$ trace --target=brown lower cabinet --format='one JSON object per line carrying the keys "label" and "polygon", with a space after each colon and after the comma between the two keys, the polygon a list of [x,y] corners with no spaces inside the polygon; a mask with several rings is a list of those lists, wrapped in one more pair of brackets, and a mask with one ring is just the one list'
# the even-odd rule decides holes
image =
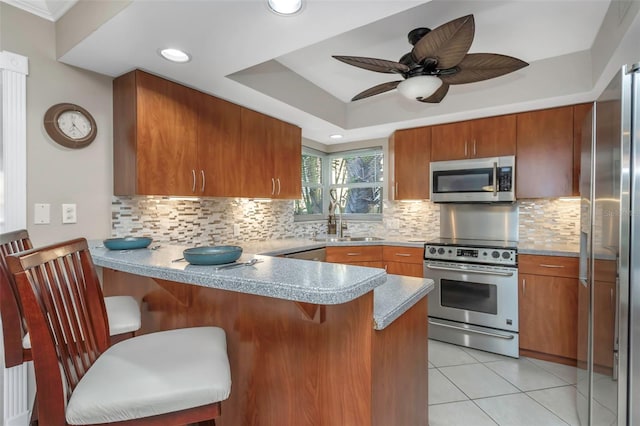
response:
{"label": "brown lower cabinet", "polygon": [[528,356],[554,360],[574,364],[577,357],[578,291],[578,259],[565,257],[528,255],[519,255],[519,326],[520,350],[525,352]]}
{"label": "brown lower cabinet", "polygon": [[414,247],[390,246],[334,246],[326,248],[327,262],[338,263],[361,266],[385,268],[388,274],[392,274],[419,277],[423,277],[423,249]]}
{"label": "brown lower cabinet", "polygon": [[382,255],[383,262],[385,265],[387,273],[392,274],[419,277],[423,277],[423,259],[424,249],[422,248],[395,246],[383,246]]}

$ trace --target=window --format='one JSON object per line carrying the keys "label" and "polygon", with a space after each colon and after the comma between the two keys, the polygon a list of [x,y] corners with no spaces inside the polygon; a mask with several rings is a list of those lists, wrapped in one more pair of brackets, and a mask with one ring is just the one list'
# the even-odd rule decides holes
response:
{"label": "window", "polygon": [[303,148],[301,167],[302,185],[302,198],[295,201],[294,212],[294,216],[305,216],[307,220],[316,219],[322,219],[324,212],[324,205],[323,198],[324,194],[323,181],[323,166],[326,162],[326,155],[307,148]]}
{"label": "window", "polygon": [[383,192],[383,156],[381,148],[336,153],[327,155],[303,147],[302,162],[302,198],[295,203],[295,214],[296,220],[319,220],[327,217],[330,209],[352,219],[381,220]]}

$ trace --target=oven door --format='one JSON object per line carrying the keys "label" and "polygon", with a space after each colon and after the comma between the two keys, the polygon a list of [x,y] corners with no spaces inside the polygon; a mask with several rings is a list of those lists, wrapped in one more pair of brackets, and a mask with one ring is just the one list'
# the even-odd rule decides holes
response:
{"label": "oven door", "polygon": [[466,264],[434,261],[425,261],[424,277],[434,279],[435,287],[429,297],[429,316],[478,326],[518,332],[518,285],[517,268]]}

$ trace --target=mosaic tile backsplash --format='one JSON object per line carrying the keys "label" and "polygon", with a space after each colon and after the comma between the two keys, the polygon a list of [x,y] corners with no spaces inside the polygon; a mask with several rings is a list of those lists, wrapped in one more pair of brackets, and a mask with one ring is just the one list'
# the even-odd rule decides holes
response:
{"label": "mosaic tile backsplash", "polygon": [[[137,196],[133,197],[114,197],[112,203],[112,236],[146,235],[159,242],[171,242],[191,245],[238,244],[244,241],[256,241],[289,238],[308,238],[314,234],[321,235],[326,233],[326,221],[294,222],[293,201],[285,200],[262,201],[245,199],[219,198],[185,199],[165,197]],[[398,202],[384,201],[383,218],[381,222],[348,221],[348,235],[371,235],[416,240],[428,240],[439,236],[439,206],[428,201],[412,202]],[[521,241],[577,243],[579,236],[579,200],[519,200],[519,232]],[[238,229],[238,235],[234,237],[234,224]]]}

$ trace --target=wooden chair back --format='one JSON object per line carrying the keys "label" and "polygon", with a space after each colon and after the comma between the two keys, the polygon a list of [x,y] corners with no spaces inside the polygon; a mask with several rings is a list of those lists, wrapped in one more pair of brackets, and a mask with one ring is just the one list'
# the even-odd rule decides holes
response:
{"label": "wooden chair back", "polygon": [[58,424],[65,424],[65,405],[79,381],[95,361],[109,346],[108,322],[101,287],[85,239],[76,239],[7,257],[8,270],[14,275],[31,339],[36,381],[38,385],[39,418]]}
{"label": "wooden chair back", "polygon": [[23,339],[26,333],[26,326],[18,293],[13,277],[8,271],[6,261],[7,256],[33,248],[27,230],[19,230],[0,235],[0,313],[2,321],[4,341],[5,365],[8,368],[16,366],[31,360],[31,351],[23,349]]}

